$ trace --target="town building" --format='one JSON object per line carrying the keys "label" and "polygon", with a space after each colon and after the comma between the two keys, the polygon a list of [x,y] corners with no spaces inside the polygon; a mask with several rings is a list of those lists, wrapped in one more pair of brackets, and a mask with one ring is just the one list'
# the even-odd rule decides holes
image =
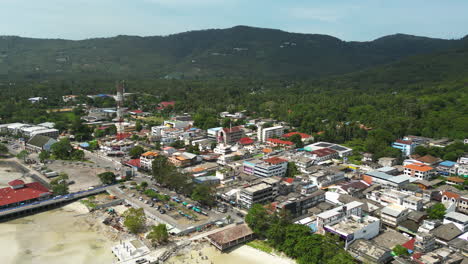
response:
{"label": "town building", "polygon": [[10,187],[0,188],[0,209],[9,207],[13,207],[37,201],[46,199],[51,197],[52,193],[45,187],[39,182],[26,183],[23,181],[18,179],[9,182]]}
{"label": "town building", "polygon": [[240,194],[239,201],[240,205],[245,208],[249,208],[254,204],[258,203],[260,204],[269,201],[273,199],[273,188],[271,185],[264,183],[258,183],[260,184],[253,185],[246,188],[242,190]]}
{"label": "town building", "polygon": [[375,170],[376,171],[369,171],[362,175],[362,179],[368,183],[369,184],[379,184],[385,187],[391,187],[393,188],[400,187],[410,182],[411,177],[405,176],[404,175],[398,176],[389,175],[389,174]]}
{"label": "town building", "polygon": [[392,142],[392,147],[400,150],[404,156],[409,156],[413,153],[415,148],[417,145],[413,142],[410,140],[404,140],[398,139],[400,140],[396,140],[393,144]]}
{"label": "town building", "polygon": [[243,162],[243,172],[250,175],[254,175],[258,177],[269,177],[276,176],[283,177],[286,173],[287,168],[288,164],[287,160],[276,157],[266,159],[262,160],[255,159],[247,160]]}
{"label": "town building", "polygon": [[319,189],[314,185],[308,185],[307,187],[315,187],[313,188],[304,188],[308,191],[303,193],[298,197],[287,198],[287,200],[278,203],[275,207],[279,210],[287,210],[291,216],[295,218],[307,214],[308,210],[312,208],[322,202],[325,202],[325,191]]}
{"label": "town building", "polygon": [[179,167],[185,167],[193,165],[197,162],[197,155],[191,153],[185,152],[181,153],[175,153],[171,156],[168,159],[168,161],[172,163],[174,166]]}
{"label": "town building", "polygon": [[388,263],[393,257],[390,249],[381,246],[371,241],[366,240],[362,239],[358,239],[348,246],[348,250],[351,255],[355,258],[362,263],[372,263],[383,264]]}
{"label": "town building", "polygon": [[316,163],[319,164],[322,162],[330,160],[334,158],[338,158],[339,156],[338,152],[332,149],[328,148],[321,148],[323,149],[318,149],[311,152]]}
{"label": "town building", "polygon": [[305,150],[311,152],[322,149],[327,148],[337,152],[339,157],[343,158],[352,155],[352,149],[349,148],[338,144],[326,142],[317,142],[312,144],[311,144],[304,147]]}
{"label": "town building", "polygon": [[364,205],[363,203],[355,201],[349,203],[318,214],[316,220],[316,225],[318,232],[324,234],[326,230],[323,228],[326,226],[333,225],[341,221],[345,218],[351,217],[353,215],[358,217],[362,217],[362,209]]}
{"label": "town building", "polygon": [[257,136],[259,142],[266,142],[267,139],[272,138],[277,138],[281,137],[284,133],[284,127],[282,126],[276,126],[267,128],[263,128],[260,124],[258,127]]}
{"label": "town building", "polygon": [[431,234],[433,234],[437,243],[444,246],[448,245],[448,243],[459,236],[463,233],[454,223],[446,223],[448,224],[443,224],[437,227],[430,231]]}
{"label": "town building", "polygon": [[223,230],[207,236],[208,241],[221,251],[225,250],[254,239],[254,235],[253,231],[249,228],[247,224],[241,224]]}
{"label": "town building", "polygon": [[305,179],[311,183],[316,185],[320,188],[324,188],[337,183],[341,182],[345,180],[345,172],[339,168],[337,167],[331,167],[329,168],[322,169],[315,171],[314,171],[305,175],[304,178]]}
{"label": "town building", "polygon": [[231,145],[235,144],[240,141],[240,139],[245,135],[241,126],[234,126],[236,127],[228,128],[224,128],[218,131],[217,134],[217,142],[219,143],[223,143],[227,145]]}
{"label": "town building", "polygon": [[422,252],[424,253],[432,251],[435,247],[435,238],[432,234],[428,233],[422,233],[424,232],[420,233],[417,233],[415,237],[414,249],[420,252]]}
{"label": "town building", "polygon": [[414,164],[409,164],[404,166],[404,175],[412,177],[415,177],[422,180],[430,180],[435,176],[436,172],[434,168],[421,163],[412,163]]}
{"label": "town building", "polygon": [[443,224],[453,223],[455,225],[463,232],[467,232],[468,230],[468,215],[457,212],[448,212],[445,216],[443,222]]}
{"label": "town building", "polygon": [[328,224],[324,226],[324,230],[327,232],[338,235],[342,239],[345,241],[345,246],[347,249],[347,245],[357,239],[362,239],[369,240],[375,237],[379,234],[380,228],[380,221],[378,218],[370,216],[362,216],[351,215],[351,216],[336,223],[332,224]]}
{"label": "town building", "polygon": [[285,138],[288,138],[294,135],[298,135],[300,136],[302,141],[305,142],[311,140],[313,140],[313,137],[310,135],[304,133],[296,132],[288,132],[290,133],[283,134],[284,139]]}
{"label": "town building", "polygon": [[275,138],[268,138],[266,141],[267,144],[273,147],[293,148],[294,148],[295,144],[293,142],[279,139]]}
{"label": "town building", "polygon": [[57,142],[58,141],[54,139],[46,136],[40,135],[35,135],[29,140],[27,142],[25,146],[26,150],[33,152],[40,152],[44,150],[46,151],[50,151],[53,144]]}
{"label": "town building", "polygon": [[157,156],[159,156],[159,153],[150,151],[143,153],[140,157],[140,162],[141,168],[147,170],[147,171],[151,171],[152,169],[152,163]]}
{"label": "town building", "polygon": [[[117,245],[112,247],[111,249],[113,253],[117,258],[120,262],[128,262],[136,260],[146,256],[150,251],[150,250],[142,241],[138,240],[129,240],[127,241],[122,241]],[[137,263],[139,262],[134,262]]]}
{"label": "town building", "polygon": [[408,209],[402,206],[395,204],[391,204],[381,209],[381,219],[383,224],[393,227],[397,227],[399,224],[407,219],[409,213]]}

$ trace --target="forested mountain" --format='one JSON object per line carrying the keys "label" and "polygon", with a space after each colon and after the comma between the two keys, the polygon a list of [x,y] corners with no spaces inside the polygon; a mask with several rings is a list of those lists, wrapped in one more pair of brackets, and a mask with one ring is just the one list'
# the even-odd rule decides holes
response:
{"label": "forested mountain", "polygon": [[370,42],[347,42],[326,35],[290,33],[278,30],[238,26],[232,28],[194,31],[166,36],[140,37],[132,36],[119,36],[111,38],[100,38],[77,41],[54,39],[35,39],[10,36],[0,37],[0,79],[19,80],[71,79],[118,78],[122,79],[153,78],[283,78],[306,79],[353,72],[374,66],[393,62],[405,57],[459,48],[462,40],[446,40],[412,36],[400,34],[383,37]]}

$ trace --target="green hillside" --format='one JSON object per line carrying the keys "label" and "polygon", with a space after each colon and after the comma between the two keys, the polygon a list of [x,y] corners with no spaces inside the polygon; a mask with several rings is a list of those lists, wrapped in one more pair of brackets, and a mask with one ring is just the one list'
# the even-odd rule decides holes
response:
{"label": "green hillside", "polygon": [[111,38],[101,38],[76,41],[53,39],[34,39],[8,36],[0,37],[0,79],[18,80],[25,79],[36,80],[73,78],[77,79],[110,78],[130,79],[135,78],[276,78],[284,77],[305,79],[352,72],[387,63],[393,62],[405,57],[458,48],[461,41],[436,39],[398,34],[367,42],[347,42],[325,35],[290,33],[278,30],[238,26],[227,29],[221,29],[194,31],[166,36],[143,37],[129,36],[119,36]]}

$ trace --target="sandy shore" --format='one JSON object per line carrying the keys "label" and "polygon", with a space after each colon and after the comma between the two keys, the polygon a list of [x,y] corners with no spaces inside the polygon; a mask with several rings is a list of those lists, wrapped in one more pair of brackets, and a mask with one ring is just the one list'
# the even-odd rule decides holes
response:
{"label": "sandy shore", "polygon": [[49,264],[60,263],[111,263],[116,260],[110,250],[119,238],[118,233],[111,230],[113,228],[103,225],[99,218],[104,216],[96,215],[89,213],[86,207],[79,202],[75,202],[61,208],[29,216],[0,224],[0,255],[2,264],[29,264],[34,263],[40,264],[45,263]]}
{"label": "sandy shore", "polygon": [[172,264],[190,264],[194,263],[203,264],[260,264],[268,263],[275,264],[293,264],[296,262],[291,259],[269,254],[258,250],[249,246],[244,245],[227,252],[223,253],[207,243],[203,243],[199,245],[195,245],[192,249],[181,252],[180,255],[171,258],[165,263]]}

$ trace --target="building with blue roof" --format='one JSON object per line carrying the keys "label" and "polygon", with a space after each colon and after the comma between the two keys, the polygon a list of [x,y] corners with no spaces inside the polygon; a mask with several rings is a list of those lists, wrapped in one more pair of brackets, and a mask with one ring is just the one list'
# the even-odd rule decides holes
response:
{"label": "building with blue roof", "polygon": [[437,172],[441,175],[445,176],[456,175],[457,173],[457,163],[452,161],[444,161],[440,163],[439,164],[436,168]]}

